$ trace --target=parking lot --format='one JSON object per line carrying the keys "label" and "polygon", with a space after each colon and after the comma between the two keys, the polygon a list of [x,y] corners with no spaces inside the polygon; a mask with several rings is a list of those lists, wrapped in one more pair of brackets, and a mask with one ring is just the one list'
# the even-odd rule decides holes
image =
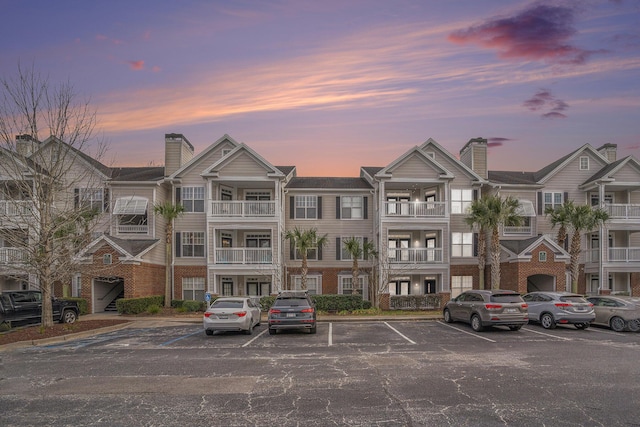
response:
{"label": "parking lot", "polygon": [[318,323],[317,335],[288,330],[269,336],[264,323],[251,334],[221,333],[206,337],[200,324],[184,323],[148,326],[139,321],[132,327],[83,339],[1,353],[0,407],[5,425],[49,424],[54,418],[59,425],[374,425],[379,426],[502,425],[640,425],[640,410],[638,406],[640,335],[636,333],[618,333],[595,327],[582,331],[566,325],[550,331],[531,324],[516,332],[498,328],[475,334],[465,323],[448,324],[438,321],[371,321]]}

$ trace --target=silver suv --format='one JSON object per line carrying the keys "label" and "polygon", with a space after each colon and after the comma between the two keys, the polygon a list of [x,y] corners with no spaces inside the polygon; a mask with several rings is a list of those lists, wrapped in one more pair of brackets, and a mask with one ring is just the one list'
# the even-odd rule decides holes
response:
{"label": "silver suv", "polygon": [[592,304],[586,300],[583,296],[567,292],[531,292],[522,297],[528,305],[529,315],[531,321],[539,322],[545,329],[551,329],[555,328],[557,324],[572,324],[578,329],[586,329],[594,320],[596,315]]}
{"label": "silver suv", "polygon": [[489,326],[507,326],[512,330],[517,331],[524,325],[528,323],[528,312],[526,304],[519,293],[506,290],[470,290],[462,293],[447,303],[443,311],[444,320],[448,323],[459,321],[469,323],[474,331],[478,332]]}

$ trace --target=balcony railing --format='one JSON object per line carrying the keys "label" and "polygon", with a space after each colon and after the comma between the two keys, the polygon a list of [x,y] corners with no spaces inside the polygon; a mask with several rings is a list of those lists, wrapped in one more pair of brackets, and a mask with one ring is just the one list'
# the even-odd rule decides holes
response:
{"label": "balcony railing", "polygon": [[388,249],[389,262],[392,264],[422,264],[441,263],[443,254],[442,248],[403,248],[399,249]]}
{"label": "balcony railing", "polygon": [[386,201],[384,208],[384,216],[389,217],[418,218],[441,217],[445,217],[446,206],[446,202],[440,202],[400,201]]}
{"label": "balcony railing", "polygon": [[33,206],[33,201],[7,200],[0,200],[0,216],[16,217],[28,214]]}
{"label": "balcony railing", "polygon": [[246,265],[265,264],[272,264],[273,252],[272,248],[224,248],[215,250],[215,264],[242,264]]}
{"label": "balcony railing", "polygon": [[148,234],[149,229],[149,225],[117,225],[117,233],[120,234]]}
{"label": "balcony railing", "polygon": [[503,228],[503,234],[506,235],[531,235],[532,226],[506,226],[504,227]]}
{"label": "balcony railing", "polygon": [[613,248],[609,248],[608,253],[610,262],[640,262],[640,247],[622,247],[618,248],[614,247]]}
{"label": "balcony railing", "polygon": [[605,209],[609,215],[611,219],[640,219],[640,205],[636,204],[606,204]]}
{"label": "balcony railing", "polygon": [[210,215],[214,217],[276,217],[276,205],[275,201],[210,201]]}
{"label": "balcony railing", "polygon": [[25,262],[27,258],[27,253],[25,249],[19,248],[8,247],[0,248],[0,264],[4,265],[11,264],[17,264]]}

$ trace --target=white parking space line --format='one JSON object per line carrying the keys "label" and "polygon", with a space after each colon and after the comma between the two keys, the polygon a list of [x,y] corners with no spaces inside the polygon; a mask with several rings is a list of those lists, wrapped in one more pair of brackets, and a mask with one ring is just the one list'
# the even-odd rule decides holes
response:
{"label": "white parking space line", "polygon": [[412,344],[416,344],[417,343],[404,335],[396,329],[389,324],[388,322],[384,322],[384,324],[394,331],[403,338]]}
{"label": "white parking space line", "polygon": [[266,329],[260,333],[253,338],[242,345],[241,347],[246,347],[251,344],[251,343],[257,339],[262,335],[266,333],[269,330],[267,329]]}
{"label": "white parking space line", "polygon": [[552,334],[546,333],[531,329],[527,328],[523,328],[523,330],[541,335],[558,339],[562,340],[571,341],[573,340],[573,338],[569,338],[557,336]]}
{"label": "white parking space line", "polygon": [[460,332],[491,342],[495,343],[498,341],[492,340],[490,339],[480,335],[461,329],[446,323],[440,321],[436,322],[442,325],[446,326]]}
{"label": "white parking space line", "polygon": [[332,338],[332,323],[329,323],[328,343],[328,346],[332,346],[333,345]]}

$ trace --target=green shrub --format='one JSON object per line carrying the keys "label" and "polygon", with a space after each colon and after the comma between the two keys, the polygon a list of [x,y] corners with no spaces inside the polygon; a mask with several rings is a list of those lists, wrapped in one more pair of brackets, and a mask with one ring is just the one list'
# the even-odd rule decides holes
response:
{"label": "green shrub", "polygon": [[84,315],[89,314],[89,310],[88,309],[89,305],[87,300],[83,298],[67,297],[65,298],[61,298],[59,299],[67,301],[75,302],[77,303],[80,311],[79,313],[80,315]]}
{"label": "green shrub", "polygon": [[118,313],[123,314],[137,314],[145,312],[151,305],[163,306],[164,300],[164,296],[155,296],[136,298],[126,298],[120,299],[116,301],[116,306]]}
{"label": "green shrub", "polygon": [[182,305],[181,308],[186,312],[190,312],[205,311],[206,309],[206,303],[205,301],[201,301],[185,300]]}
{"label": "green shrub", "polygon": [[146,311],[149,314],[155,314],[159,313],[161,308],[160,307],[159,305],[154,304],[149,306],[148,307]]}
{"label": "green shrub", "polygon": [[[361,295],[311,295],[311,298],[314,302],[318,311],[325,312],[351,312],[356,310],[369,309],[371,308],[371,302],[364,300]],[[273,304],[276,297],[274,296],[265,296],[260,298],[260,303],[263,311],[268,311]]]}

